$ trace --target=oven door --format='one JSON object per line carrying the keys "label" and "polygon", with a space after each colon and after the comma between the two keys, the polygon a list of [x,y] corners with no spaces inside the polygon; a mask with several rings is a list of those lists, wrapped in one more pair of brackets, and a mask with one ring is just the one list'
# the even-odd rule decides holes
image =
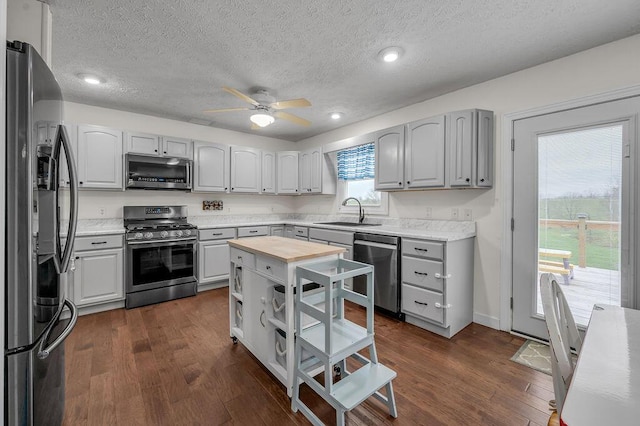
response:
{"label": "oven door", "polygon": [[130,293],[190,282],[196,281],[195,273],[196,267],[195,261],[196,239],[189,240],[146,242],[127,242],[126,272],[127,276],[126,283],[126,292]]}

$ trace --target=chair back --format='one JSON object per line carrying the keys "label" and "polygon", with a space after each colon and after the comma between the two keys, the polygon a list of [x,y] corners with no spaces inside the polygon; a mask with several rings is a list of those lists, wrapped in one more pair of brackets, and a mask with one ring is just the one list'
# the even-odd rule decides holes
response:
{"label": "chair back", "polygon": [[563,292],[554,274],[548,273],[543,273],[540,278],[540,293],[550,342],[552,371],[557,411],[560,412],[574,372],[574,365],[571,353],[571,346],[579,352],[581,348],[582,342],[576,325]]}

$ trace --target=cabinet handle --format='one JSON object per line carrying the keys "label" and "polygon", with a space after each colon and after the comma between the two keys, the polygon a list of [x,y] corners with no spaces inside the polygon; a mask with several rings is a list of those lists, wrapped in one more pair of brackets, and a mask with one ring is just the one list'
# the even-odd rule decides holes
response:
{"label": "cabinet handle", "polygon": [[414,271],[414,274],[422,276],[428,276],[428,273],[416,271]]}
{"label": "cabinet handle", "polygon": [[271,266],[267,265],[266,266],[266,270],[271,270]]}
{"label": "cabinet handle", "polygon": [[407,181],[407,184],[410,184],[410,181]]}
{"label": "cabinet handle", "polygon": [[237,256],[237,259],[240,261],[242,261],[242,256]]}
{"label": "cabinet handle", "polygon": [[428,249],[426,249],[415,247],[414,250],[421,252],[428,252]]}
{"label": "cabinet handle", "polygon": [[81,181],[78,183],[81,185],[84,183]]}
{"label": "cabinet handle", "polygon": [[402,184],[402,182],[399,182],[400,187]]}
{"label": "cabinet handle", "polygon": [[155,148],[154,152],[158,152],[157,148],[156,150]]}
{"label": "cabinet handle", "polygon": [[481,181],[479,182],[483,182],[486,180],[483,178],[479,180]]}
{"label": "cabinet handle", "polygon": [[265,311],[263,310],[260,315],[259,322],[260,320],[261,325],[265,328],[266,328],[266,324],[263,322],[263,318],[265,315]]}
{"label": "cabinet handle", "polygon": [[165,154],[167,154],[167,151],[162,152]]}
{"label": "cabinet handle", "polygon": [[76,256],[75,259],[78,260],[81,258],[78,256]]}
{"label": "cabinet handle", "polygon": [[249,233],[256,233],[259,231],[257,230],[250,230]]}
{"label": "cabinet handle", "polygon": [[263,187],[263,192],[266,191],[265,187],[264,189]]}
{"label": "cabinet handle", "polygon": [[223,235],[223,233],[212,233],[212,236],[219,236]]}
{"label": "cabinet handle", "polygon": [[442,279],[447,279],[451,278],[451,274],[443,275],[439,273],[436,273],[434,274],[435,278]]}
{"label": "cabinet handle", "polygon": [[422,302],[415,300],[414,302],[417,304],[421,305],[428,306],[428,303]]}
{"label": "cabinet handle", "polygon": [[99,242],[93,242],[90,244],[95,245],[107,244],[107,241],[101,241]]}
{"label": "cabinet handle", "polygon": [[443,305],[437,302],[434,305],[436,308],[447,309],[451,308],[451,304],[449,304]]}
{"label": "cabinet handle", "polygon": [[468,182],[470,181],[470,178],[466,178],[465,181]]}
{"label": "cabinet handle", "polygon": [[228,190],[228,187],[225,187],[224,189],[225,191]]}
{"label": "cabinet handle", "polygon": [[231,189],[233,192],[234,188],[234,187],[232,187]]}

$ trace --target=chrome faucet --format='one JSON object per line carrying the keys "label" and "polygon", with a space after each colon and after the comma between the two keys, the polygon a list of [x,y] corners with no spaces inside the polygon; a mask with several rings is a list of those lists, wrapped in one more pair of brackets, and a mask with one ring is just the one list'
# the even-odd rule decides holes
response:
{"label": "chrome faucet", "polygon": [[357,198],[353,197],[348,197],[342,202],[342,206],[347,206],[347,202],[350,200],[353,200],[357,202],[359,207],[359,222],[357,223],[363,223],[365,215],[364,216],[364,211],[360,202]]}

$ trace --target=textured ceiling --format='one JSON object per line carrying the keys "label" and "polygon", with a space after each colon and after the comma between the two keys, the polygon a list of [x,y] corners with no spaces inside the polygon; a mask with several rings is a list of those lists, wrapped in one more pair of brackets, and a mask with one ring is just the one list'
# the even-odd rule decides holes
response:
{"label": "textured ceiling", "polygon": [[[212,126],[296,141],[456,90],[622,38],[640,33],[640,1],[636,0],[524,0],[413,0],[409,1],[367,0],[339,1],[317,0],[145,0],[50,0],[53,17],[53,67],[67,100],[186,121],[205,120]],[[222,90],[227,85],[249,94],[254,87],[266,87],[279,100],[303,97],[312,102],[312,107],[286,110],[313,122],[309,128],[279,119],[266,129],[250,130],[248,111],[204,114],[204,109],[248,106],[243,101]],[[382,48],[398,45],[404,49],[404,55],[394,64],[381,63],[376,56]],[[105,86],[91,87],[76,76],[80,73],[96,73],[107,80]],[[344,119],[335,123],[327,115],[334,110],[344,112]]]}

